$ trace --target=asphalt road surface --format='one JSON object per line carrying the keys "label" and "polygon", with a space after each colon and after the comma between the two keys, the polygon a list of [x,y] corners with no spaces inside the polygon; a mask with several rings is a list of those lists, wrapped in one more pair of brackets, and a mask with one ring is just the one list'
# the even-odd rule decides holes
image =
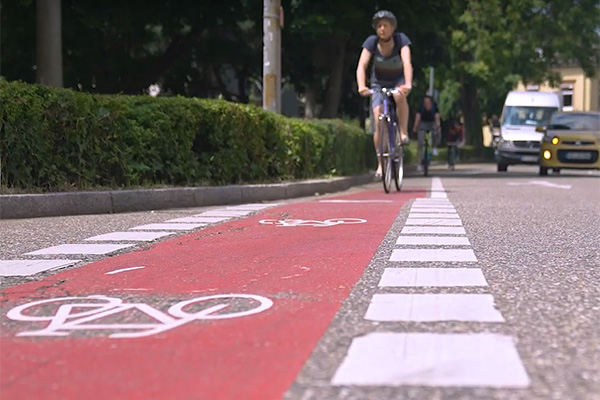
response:
{"label": "asphalt road surface", "polygon": [[337,194],[269,203],[111,215],[79,216],[0,221],[0,399],[290,399],[309,400],[334,399],[543,399],[588,400],[600,399],[600,173],[562,171],[562,175],[539,177],[534,167],[511,167],[507,173],[496,173],[494,165],[461,165],[454,173],[437,166],[430,177],[409,176],[400,192],[386,195],[378,182]]}

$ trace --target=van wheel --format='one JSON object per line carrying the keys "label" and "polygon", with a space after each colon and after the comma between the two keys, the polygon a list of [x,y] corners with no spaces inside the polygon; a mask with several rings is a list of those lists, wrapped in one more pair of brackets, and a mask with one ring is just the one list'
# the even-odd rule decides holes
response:
{"label": "van wheel", "polygon": [[497,164],[497,171],[500,172],[506,172],[507,170],[508,165],[506,164]]}
{"label": "van wheel", "polygon": [[548,168],[540,167],[539,171],[539,175],[542,176],[547,176],[548,174]]}

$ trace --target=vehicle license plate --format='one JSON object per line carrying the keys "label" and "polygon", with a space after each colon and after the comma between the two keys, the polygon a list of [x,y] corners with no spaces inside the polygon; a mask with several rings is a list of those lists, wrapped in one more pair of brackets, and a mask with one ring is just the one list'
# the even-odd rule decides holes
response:
{"label": "vehicle license plate", "polygon": [[565,157],[570,160],[589,160],[592,158],[592,154],[589,152],[570,152],[566,153]]}
{"label": "vehicle license plate", "polygon": [[522,156],[521,160],[524,162],[536,162],[538,161],[538,157],[536,156]]}

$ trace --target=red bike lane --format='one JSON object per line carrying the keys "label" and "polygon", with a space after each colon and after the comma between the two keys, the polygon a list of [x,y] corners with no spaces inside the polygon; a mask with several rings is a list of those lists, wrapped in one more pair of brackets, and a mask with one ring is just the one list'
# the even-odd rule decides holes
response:
{"label": "red bike lane", "polygon": [[[240,219],[181,236],[132,252],[54,274],[42,280],[2,290],[2,330],[0,338],[0,395],[1,399],[176,399],[279,399],[290,386],[345,299],[369,263],[404,203],[414,197],[422,197],[424,192],[402,192],[387,196],[378,190],[280,206]],[[338,218],[352,223],[331,222],[326,226],[306,226],[290,220],[323,221]],[[27,304],[59,298],[74,298],[34,305],[26,309]],[[272,222],[286,220],[284,226]]]}

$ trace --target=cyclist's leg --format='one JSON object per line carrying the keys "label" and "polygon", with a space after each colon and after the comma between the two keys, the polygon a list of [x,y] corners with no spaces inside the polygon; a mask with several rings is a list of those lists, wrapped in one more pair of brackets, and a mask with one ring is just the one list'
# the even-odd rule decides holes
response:
{"label": "cyclist's leg", "polygon": [[[375,151],[377,155],[379,155],[381,137],[380,136],[380,122],[379,118],[383,111],[383,94],[376,90],[372,96],[372,106],[374,121],[374,139],[373,137]],[[381,176],[381,170],[382,168],[379,156],[377,158],[378,167],[377,168],[377,174]]]}
{"label": "cyclist's leg", "polygon": [[396,113],[398,121],[398,127],[400,131],[400,135],[403,142],[408,140],[408,124],[409,108],[406,96],[403,94],[395,94],[394,98],[396,105]]}

